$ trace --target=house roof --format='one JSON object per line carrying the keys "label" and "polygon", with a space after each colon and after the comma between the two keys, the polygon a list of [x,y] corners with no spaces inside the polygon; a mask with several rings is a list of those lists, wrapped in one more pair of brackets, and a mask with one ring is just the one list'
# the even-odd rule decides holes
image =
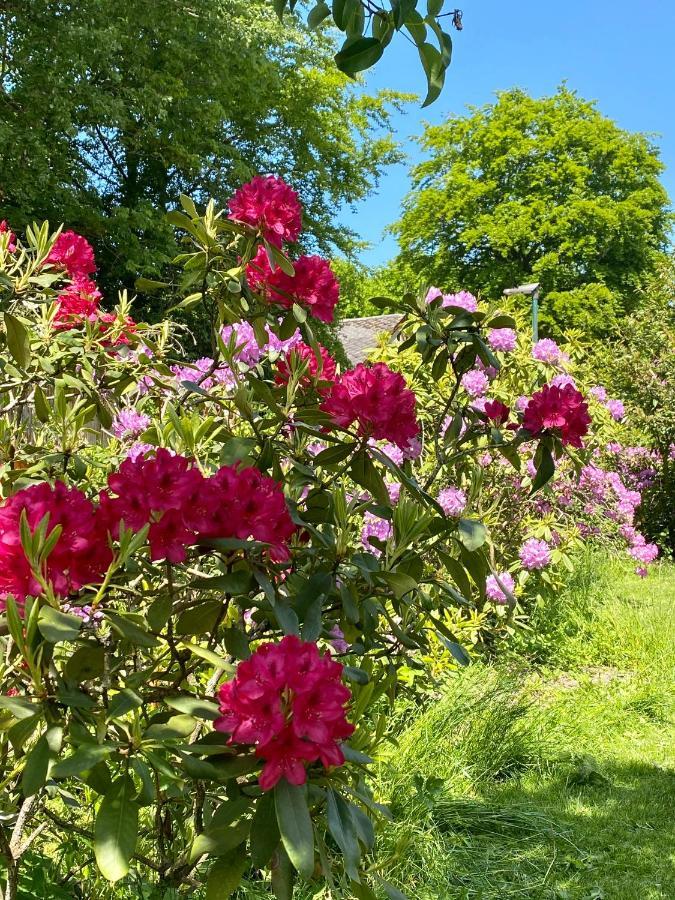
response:
{"label": "house roof", "polygon": [[352,364],[363,362],[369,354],[377,345],[379,336],[384,333],[392,333],[397,323],[401,321],[402,314],[387,314],[367,317],[342,319],[338,325],[338,333],[347,356]]}

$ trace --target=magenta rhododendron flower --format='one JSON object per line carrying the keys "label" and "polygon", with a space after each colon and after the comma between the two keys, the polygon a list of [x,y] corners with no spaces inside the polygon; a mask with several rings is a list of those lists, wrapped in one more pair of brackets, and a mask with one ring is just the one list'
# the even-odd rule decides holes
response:
{"label": "magenta rhododendron flower", "polygon": [[256,256],[247,268],[247,278],[250,288],[263,294],[268,302],[291,308],[294,302],[306,309],[311,315],[323,322],[332,322],[334,317],[334,309],[339,299],[339,284],[328,261],[318,256],[302,256],[293,262],[294,275],[288,275],[279,268],[272,270],[266,251],[261,246]]}
{"label": "magenta rhododendron flower", "polygon": [[498,427],[506,423],[508,420],[510,413],[510,408],[500,401],[498,400],[493,400],[485,403],[483,411],[487,418]]}
{"label": "magenta rhododendron flower", "polygon": [[89,275],[96,271],[96,266],[93,248],[85,238],[72,231],[61,232],[45,261],[56,268],[65,270],[70,277]]}
{"label": "magenta rhododendron flower", "polygon": [[4,601],[11,594],[21,605],[27,596],[40,596],[43,589],[32,572],[21,543],[20,532],[21,515],[24,510],[30,530],[34,531],[45,515],[49,515],[48,534],[58,525],[63,529],[47,559],[46,576],[56,594],[64,598],[101,578],[112,560],[105,521],[91,501],[80,491],[58,481],[52,486],[46,483],[35,484],[18,492],[6,500],[0,507],[0,608],[4,608]]}
{"label": "magenta rhododendron flower", "polygon": [[438,502],[447,516],[456,517],[460,516],[465,509],[467,504],[467,499],[465,494],[461,489],[453,487],[446,487],[438,493]]}
{"label": "magenta rhododendron flower", "polygon": [[[507,595],[499,584],[495,575],[489,575],[486,580],[486,594],[489,599],[499,603],[505,603],[507,599]],[[498,574],[499,580],[509,593],[512,593],[515,586],[514,580],[511,574],[507,571]]]}
{"label": "magenta rhododendron flower", "polygon": [[241,186],[229,202],[229,219],[246,224],[260,231],[266,241],[280,248],[283,242],[296,242],[302,227],[302,209],[297,193],[281,179],[275,176],[256,176],[249,182]]}
{"label": "magenta rhododendron flower", "polygon": [[8,252],[14,252],[16,249],[16,236],[11,230],[5,219],[0,222],[0,234],[9,234],[7,248]]}
{"label": "magenta rhododendron flower", "polygon": [[121,521],[136,531],[150,523],[149,538],[151,557],[175,563],[183,562],[186,557],[186,548],[202,539],[233,537],[245,540],[251,538],[271,545],[274,559],[285,559],[288,555],[286,544],[295,531],[280,484],[253,468],[222,467],[211,477],[205,478],[192,460],[159,447],[154,457],[138,456],[124,460],[118,472],[108,476],[109,493],[101,493],[101,504],[113,534],[117,535]]}
{"label": "magenta rhododendron flower", "polygon": [[563,444],[579,448],[583,446],[582,439],[587,433],[591,420],[586,402],[580,392],[570,385],[560,388],[547,385],[533,395],[524,412],[523,427],[534,436],[550,433],[559,437]]}
{"label": "magenta rhododendron flower", "polygon": [[465,391],[472,397],[479,397],[484,395],[489,386],[489,379],[487,374],[477,369],[473,369],[465,373],[461,379],[461,384]]}
{"label": "magenta rhododendron flower", "polygon": [[291,374],[291,364],[295,358],[293,365],[297,367],[302,363],[306,363],[306,371],[300,380],[301,386],[308,387],[314,382],[332,382],[336,375],[336,362],[324,346],[318,344],[321,358],[320,362],[311,346],[304,343],[297,343],[285,357],[281,357],[277,362],[277,373],[274,380],[279,384],[287,384]]}
{"label": "magenta rhododendron flower", "polygon": [[353,733],[355,727],[347,721],[345,707],[351,696],[349,689],[341,682],[343,666],[331,658],[329,653],[321,654],[314,643],[305,642],[294,636],[285,636],[280,643],[265,643],[259,646],[249,659],[239,663],[235,678],[221,685],[218,694],[221,716],[213,722],[216,730],[230,734],[229,744],[253,745],[255,754],[265,761],[259,781],[262,790],[270,790],[283,778],[296,786],[307,781],[307,765],[319,761],[324,767],[339,766],[345,762],[340,744]]}
{"label": "magenta rhododendron flower", "polygon": [[115,417],[111,426],[111,431],[118,439],[133,438],[137,436],[147,429],[151,421],[150,417],[132,408],[127,408],[119,411]]}
{"label": "magenta rhododendron flower", "polygon": [[563,354],[556,342],[548,338],[544,338],[537,341],[534,345],[532,351],[532,357],[537,360],[553,365],[559,365],[563,360]]}
{"label": "magenta rhododendron flower", "polygon": [[412,439],[416,438],[419,432],[419,424],[416,418],[416,398],[414,393],[408,388],[402,375],[393,371],[383,362],[370,366],[360,363],[352,370],[347,371],[335,380],[320,408],[329,414],[335,423],[345,428],[357,422],[359,435],[390,441],[405,451]]}
{"label": "magenta rhododendron flower", "polygon": [[95,321],[99,313],[99,306],[102,295],[96,284],[85,275],[76,275],[71,282],[57,298],[57,308],[54,319],[54,326],[60,330],[71,328],[81,324],[84,320]]}
{"label": "magenta rhododendron flower", "polygon": [[530,538],[524,542],[519,552],[520,561],[523,567],[528,570],[538,570],[546,567],[550,562],[550,547],[545,541],[534,538]]}
{"label": "magenta rhododendron flower", "polygon": [[493,350],[504,352],[510,352],[514,350],[517,344],[517,334],[515,330],[511,328],[494,328],[489,330],[487,337],[488,342]]}

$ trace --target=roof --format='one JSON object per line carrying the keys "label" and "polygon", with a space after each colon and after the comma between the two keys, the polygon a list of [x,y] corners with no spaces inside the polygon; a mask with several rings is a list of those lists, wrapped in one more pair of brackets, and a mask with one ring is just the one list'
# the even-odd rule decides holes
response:
{"label": "roof", "polygon": [[377,346],[379,336],[384,333],[392,333],[395,327],[402,318],[402,314],[388,314],[357,318],[349,318],[341,320],[338,324],[338,333],[347,356],[352,364],[363,362],[372,350]]}

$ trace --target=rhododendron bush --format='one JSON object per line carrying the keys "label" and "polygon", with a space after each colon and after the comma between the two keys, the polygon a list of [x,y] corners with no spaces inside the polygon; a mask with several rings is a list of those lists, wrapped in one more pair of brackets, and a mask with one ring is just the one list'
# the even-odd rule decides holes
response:
{"label": "rhododendron bush", "polygon": [[543,344],[523,362],[515,320],[464,292],[402,298],[398,345],[387,360],[342,371],[314,336],[313,321],[332,321],[340,288],[327,260],[287,252],[302,227],[298,195],[276,178],[258,177],[238,191],[226,210],[199,212],[187,197],[170,217],[182,243],[175,284],[139,282],[139,289],[174,290],[181,308],[203,304],[212,322],[211,356],[191,361],[181,348],[181,331],[168,321],[152,327],[137,321],[126,294],[113,306],[97,289],[92,249],[80,235],[35,226],[18,238],[7,227],[0,236],[0,302],[4,319],[0,433],[1,778],[4,786],[0,850],[7,863],[7,897],[15,897],[24,855],[40,853],[57,878],[60,863],[47,850],[66,835],[86,854],[92,846],[98,871],[85,874],[89,895],[102,895],[100,877],[116,883],[134,871],[158,890],[206,888],[208,898],[228,897],[244,877],[259,882],[278,898],[290,897],[297,878],[325,882],[332,897],[398,897],[369,857],[379,828],[386,827],[386,799],[372,794],[368,768],[389,735],[387,711],[439,648],[460,665],[468,658],[454,627],[469,610],[500,627],[517,619],[528,582],[543,583],[583,534],[559,523],[562,510],[593,502],[584,527],[606,536],[605,518],[642,568],[655,552],[634,527],[638,488],[604,464],[612,453],[602,443],[617,411],[576,387],[561,349]]}

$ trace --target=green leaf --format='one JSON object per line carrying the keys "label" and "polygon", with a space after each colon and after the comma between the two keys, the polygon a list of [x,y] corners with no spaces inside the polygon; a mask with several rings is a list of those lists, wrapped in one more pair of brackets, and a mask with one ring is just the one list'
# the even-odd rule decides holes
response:
{"label": "green leaf", "polygon": [[349,806],[342,797],[331,789],[328,793],[327,800],[327,821],[330,832],[343,854],[346,872],[353,881],[359,881],[358,868],[360,857],[360,851],[355,823]]}
{"label": "green leaf", "polygon": [[435,101],[441,93],[444,84],[446,67],[441,54],[431,43],[425,43],[418,48],[420,57],[427,79],[428,91],[421,108],[426,107]]}
{"label": "green leaf", "polygon": [[19,719],[26,719],[36,715],[40,708],[39,706],[25,699],[18,697],[0,696],[0,709],[5,709],[9,710],[14,718]]}
{"label": "green leaf", "polygon": [[143,293],[152,293],[156,291],[170,287],[170,284],[166,282],[140,277],[136,279],[134,286],[136,291]]}
{"label": "green leaf", "polygon": [[211,577],[197,578],[192,582],[192,586],[196,589],[201,590],[213,590],[225,593],[234,594],[248,594],[255,584],[252,574],[249,569],[240,569],[231,572]]}
{"label": "green leaf", "polygon": [[7,345],[12,356],[17,363],[22,369],[26,369],[29,365],[31,356],[30,345],[30,337],[28,331],[21,321],[6,311],[4,317]]}
{"label": "green leaf", "polygon": [[110,612],[106,612],[106,616],[114,630],[122,637],[128,640],[133,644],[137,646],[151,648],[159,645],[159,640],[150,634],[133,621],[120,615],[117,615]]}
{"label": "green leaf", "polygon": [[373,37],[360,37],[354,40],[347,39],[340,50],[335,56],[335,62],[338,69],[353,78],[357,73],[373,66],[381,57],[384,49],[380,41]]}
{"label": "green leaf", "polygon": [[238,848],[216,860],[209,871],[206,885],[205,900],[227,900],[237,888],[248,865],[247,855]]}
{"label": "green leaf", "polygon": [[276,786],[274,790],[276,814],[282,842],[290,860],[297,871],[308,879],[314,871],[314,836],[311,818],[308,806],[306,786],[291,785],[283,778]]}
{"label": "green leaf", "polygon": [[79,633],[84,620],[78,616],[60,612],[49,606],[45,606],[40,611],[38,619],[38,628],[45,639],[49,642],[54,644],[63,641],[73,641]]}
{"label": "green leaf", "polygon": [[54,754],[59,752],[62,738],[62,729],[58,726],[52,726],[39,739],[27,755],[22,777],[22,791],[25,797],[31,796],[38,792],[44,785],[47,778],[50,761]]}
{"label": "green leaf", "polygon": [[91,769],[100,762],[110,756],[114,748],[110,746],[93,744],[80,746],[73,754],[57,763],[51,770],[51,777],[56,778],[67,778]]}
{"label": "green leaf", "polygon": [[200,604],[192,608],[185,610],[178,618],[175,629],[177,635],[199,635],[209,633],[215,625],[218,618],[223,609],[223,602],[216,600],[212,600]]}
{"label": "green leaf", "polygon": [[356,454],[353,459],[350,468],[350,474],[355,482],[369,491],[376,500],[386,506],[390,505],[388,492],[383,477],[372,461],[367,451],[363,449]]}
{"label": "green leaf", "polygon": [[[204,855],[217,856],[224,856],[240,846],[246,839],[250,828],[250,821],[242,820],[232,825],[224,826],[206,830],[195,838],[191,850],[191,862]],[[245,856],[244,852],[240,851],[241,855]]]}
{"label": "green leaf", "polygon": [[250,838],[251,861],[253,866],[257,868],[262,868],[267,865],[280,842],[280,835],[277,821],[273,794],[265,793],[257,801],[251,827]]}
{"label": "green leaf", "polygon": [[142,699],[139,695],[129,688],[125,688],[112,696],[109,703],[106,719],[111,720],[123,717],[127,713],[134,709],[139,708],[143,703]]}
{"label": "green leaf", "polygon": [[167,722],[161,722],[150,725],[146,730],[143,736],[143,740],[159,740],[161,741],[185,737],[191,734],[197,724],[196,720],[188,715],[180,714],[175,716],[170,717]]}
{"label": "green leaf", "polygon": [[530,497],[539,490],[552,478],[555,473],[555,463],[551,451],[546,445],[540,444],[537,453],[539,460],[537,465],[537,469],[530,493]]}
{"label": "green leaf", "polygon": [[392,590],[396,598],[400,599],[407,594],[417,589],[418,585],[416,581],[410,576],[404,573],[398,572],[380,572],[377,576],[379,580],[384,581]]}
{"label": "green leaf", "polygon": [[43,390],[39,385],[36,385],[33,397],[36,415],[40,422],[45,423],[49,421],[51,414],[51,409]]}
{"label": "green leaf", "polygon": [[294,880],[295,874],[287,853],[281,845],[280,845],[272,860],[271,869],[271,885],[276,900],[292,900],[294,889]]}
{"label": "green leaf", "polygon": [[307,24],[310,30],[314,30],[318,28],[321,23],[330,15],[330,9],[324,0],[320,0],[309,13],[307,20]]}
{"label": "green leaf", "polygon": [[315,465],[325,467],[333,466],[347,458],[353,451],[356,445],[352,443],[345,443],[331,446],[319,452],[314,458]]}
{"label": "green leaf", "polygon": [[480,548],[487,540],[487,530],[484,524],[480,520],[472,519],[460,519],[458,524],[459,538],[464,547],[471,552],[473,552]]}
{"label": "green leaf", "polygon": [[196,718],[211,720],[215,720],[219,715],[219,710],[218,705],[212,702],[195,697],[187,696],[179,696],[165,698],[165,703],[172,708]]}
{"label": "green leaf", "polygon": [[214,667],[223,669],[225,673],[234,673],[234,667],[228,659],[219,655],[212,651],[199,645],[191,643],[187,641],[182,641],[182,645],[189,649],[194,655],[198,656],[208,662]]}
{"label": "green leaf", "polygon": [[266,250],[271,267],[273,270],[277,268],[281,269],[288,276],[293,277],[295,273],[293,265],[286,255],[280,249],[264,240],[265,251]]}
{"label": "green leaf", "polygon": [[94,848],[97,865],[105,878],[112,882],[116,882],[128,873],[130,860],[135,850],[138,832],[138,804],[132,799],[135,792],[132,779],[126,775],[114,783],[109,794],[104,796],[97,813],[94,832]]}

